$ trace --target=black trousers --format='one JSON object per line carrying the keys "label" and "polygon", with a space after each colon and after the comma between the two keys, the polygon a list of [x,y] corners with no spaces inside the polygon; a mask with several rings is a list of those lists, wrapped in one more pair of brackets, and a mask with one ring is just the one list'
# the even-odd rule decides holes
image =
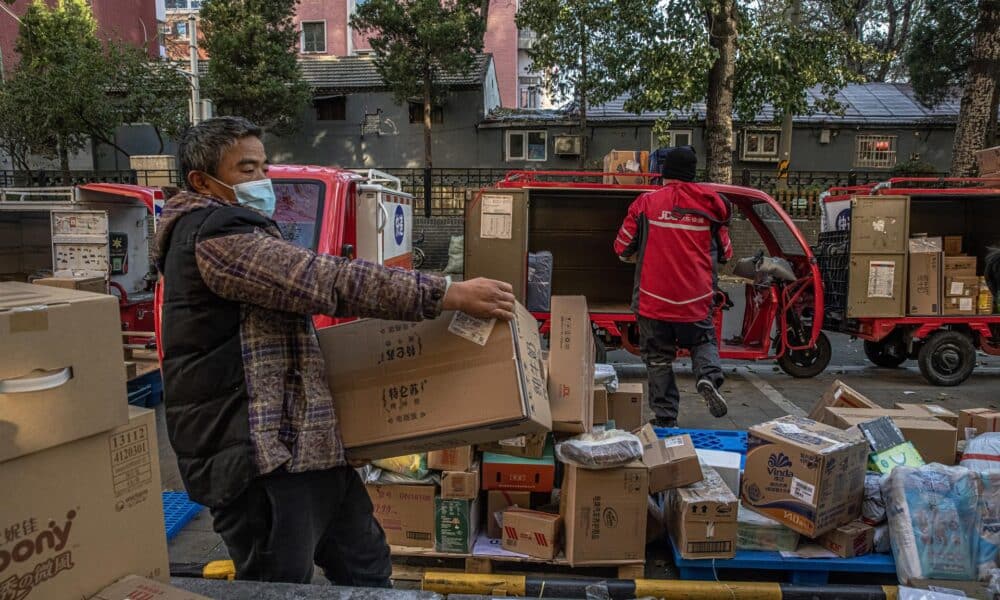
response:
{"label": "black trousers", "polygon": [[640,337],[640,352],[647,369],[650,407],[657,418],[677,420],[680,396],[672,366],[679,348],[688,349],[691,355],[694,374],[697,380],[708,379],[718,388],[723,384],[724,377],[717,345],[714,326],[711,319],[695,323],[679,323],[656,320],[637,315]]}
{"label": "black trousers", "polygon": [[316,564],[324,570],[326,578],[336,585],[364,587],[389,587],[392,568],[389,549],[382,529],[373,516],[373,506],[362,482],[355,470],[346,466],[328,470],[300,473],[277,472],[257,478],[240,498],[225,507],[212,510],[215,531],[221,535],[235,564],[237,579],[289,583],[311,583]]}

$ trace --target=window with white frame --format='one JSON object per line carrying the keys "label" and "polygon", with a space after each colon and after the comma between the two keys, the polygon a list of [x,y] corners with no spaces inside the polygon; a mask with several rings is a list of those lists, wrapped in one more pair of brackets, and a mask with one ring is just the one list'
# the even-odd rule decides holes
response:
{"label": "window with white frame", "polygon": [[540,92],[538,86],[532,85],[520,85],[520,91],[519,108],[536,109],[540,107]]}
{"label": "window with white frame", "polygon": [[507,131],[506,136],[506,161],[547,161],[547,132],[543,130],[521,130],[519,131]]}
{"label": "window with white frame", "polygon": [[897,159],[897,136],[881,135],[857,135],[854,166],[860,168],[887,169],[895,167]]}
{"label": "window with white frame", "polygon": [[165,0],[165,9],[172,11],[197,11],[201,9],[202,0]]}
{"label": "window with white frame", "polygon": [[317,21],[305,22],[301,22],[301,53],[326,53],[326,21]]}
{"label": "window with white frame", "polygon": [[741,160],[748,161],[775,162],[779,160],[779,151],[780,131],[774,130],[747,130],[743,132],[743,141],[741,151]]}
{"label": "window with white frame", "polygon": [[693,131],[689,129],[679,129],[677,130],[668,130],[664,136],[659,136],[654,132],[651,133],[651,149],[655,151],[661,147],[673,147],[693,145]]}

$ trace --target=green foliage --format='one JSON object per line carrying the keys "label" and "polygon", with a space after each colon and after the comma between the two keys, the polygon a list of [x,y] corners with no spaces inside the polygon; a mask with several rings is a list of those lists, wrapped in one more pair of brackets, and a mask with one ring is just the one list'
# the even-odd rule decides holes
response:
{"label": "green foliage", "polygon": [[927,106],[933,106],[951,94],[955,88],[964,86],[971,62],[974,30],[978,14],[976,0],[927,0],[925,10],[916,23],[911,40],[905,55],[905,61],[917,99]]}
{"label": "green foliage", "polygon": [[439,103],[447,91],[440,83],[442,73],[466,73],[474,66],[476,55],[482,52],[486,26],[482,0],[456,0],[445,2],[438,0],[369,0],[358,8],[351,21],[352,27],[368,35],[379,74],[393,93],[397,101],[404,104],[414,97],[424,98],[425,82],[430,87],[433,100]]}
{"label": "green foliage", "polygon": [[891,170],[891,175],[900,177],[927,176],[931,176],[938,173],[937,167],[925,161],[921,160],[919,156],[913,156],[908,161],[899,163]]}
{"label": "green foliage", "polygon": [[67,154],[83,149],[93,139],[114,145],[114,131],[125,122],[145,122],[169,133],[175,133],[186,120],[187,82],[172,67],[163,62],[153,61],[140,49],[115,43],[102,44],[97,35],[96,23],[86,0],[59,0],[53,7],[35,0],[22,17],[20,31],[15,48],[22,58],[10,80],[0,88],[0,116],[15,115],[15,119],[0,118],[0,138],[4,146],[20,165],[26,168],[28,153],[48,158],[61,158],[65,169]]}
{"label": "green foliage", "polygon": [[201,9],[201,22],[204,32],[204,46],[211,57],[203,84],[205,95],[212,99],[218,114],[244,116],[264,128],[278,134],[294,131],[300,124],[301,118],[311,99],[311,91],[301,72],[298,62],[297,45],[299,38],[293,19],[298,0],[206,0]]}

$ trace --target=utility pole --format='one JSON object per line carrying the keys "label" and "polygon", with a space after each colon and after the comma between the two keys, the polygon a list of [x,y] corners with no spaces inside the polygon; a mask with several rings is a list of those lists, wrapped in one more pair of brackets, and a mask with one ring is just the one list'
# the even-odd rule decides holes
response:
{"label": "utility pole", "polygon": [[[787,172],[790,167],[793,131],[793,120],[794,116],[786,105],[784,112],[781,129],[779,151],[778,184],[782,187],[787,186],[788,179]],[[801,0],[791,0],[791,4],[789,18],[790,31],[794,34],[799,25],[801,17]]]}
{"label": "utility pole", "polygon": [[201,111],[200,82],[198,68],[199,59],[197,37],[197,18],[195,14],[191,13],[188,18],[189,47],[190,53],[191,114],[191,121],[194,126],[201,121]]}

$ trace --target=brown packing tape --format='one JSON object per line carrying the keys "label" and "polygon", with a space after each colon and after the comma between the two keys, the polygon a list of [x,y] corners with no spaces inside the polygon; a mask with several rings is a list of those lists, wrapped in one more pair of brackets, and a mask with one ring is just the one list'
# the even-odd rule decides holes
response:
{"label": "brown packing tape", "polygon": [[11,334],[39,331],[47,331],[49,326],[48,319],[49,312],[47,308],[40,308],[35,309],[23,310],[15,310],[11,312],[9,318]]}

